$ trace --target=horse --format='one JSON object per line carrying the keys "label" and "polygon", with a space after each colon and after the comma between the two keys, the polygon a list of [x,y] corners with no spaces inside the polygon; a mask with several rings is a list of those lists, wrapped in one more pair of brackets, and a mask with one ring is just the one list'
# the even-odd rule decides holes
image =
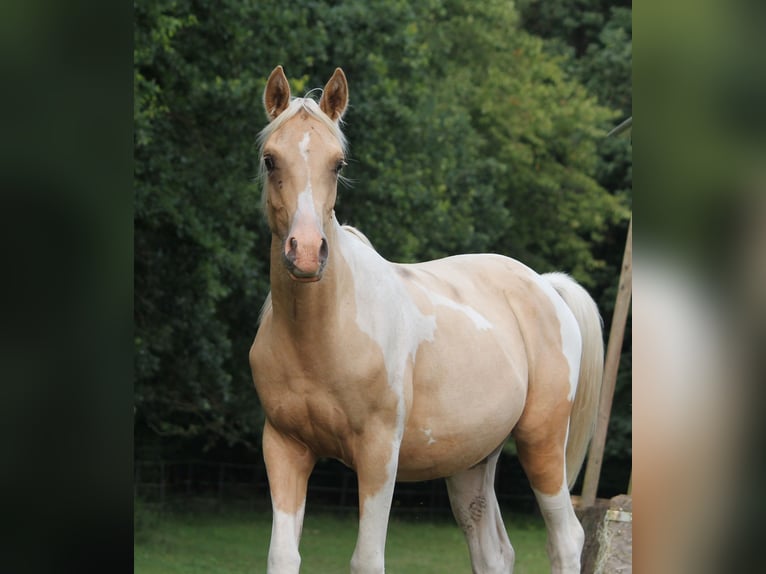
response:
{"label": "horse", "polygon": [[387,529],[395,482],[445,478],[452,512],[465,537],[474,573],[512,573],[515,555],[505,529],[494,490],[494,471],[503,445],[511,435],[544,519],[552,573],[579,573],[584,532],[574,512],[569,491],[581,467],[593,428],[603,366],[603,326],[596,304],[583,287],[564,273],[539,274],[520,262],[498,254],[465,254],[414,264],[393,263],[381,257],[361,231],[339,223],[333,209],[348,148],[341,128],[349,97],[346,75],[337,67],[317,100],[292,96],[283,68],[278,65],[270,74],[262,98],[269,122],[259,134],[263,210],[271,232],[270,289],[249,355],[255,388],[265,415],[262,443],[273,511],[267,570],[271,574],[297,574],[301,561],[299,550],[309,476],[319,458],[335,458],[355,471],[358,479],[359,507],[358,536],[349,567],[354,574],[383,573]]}

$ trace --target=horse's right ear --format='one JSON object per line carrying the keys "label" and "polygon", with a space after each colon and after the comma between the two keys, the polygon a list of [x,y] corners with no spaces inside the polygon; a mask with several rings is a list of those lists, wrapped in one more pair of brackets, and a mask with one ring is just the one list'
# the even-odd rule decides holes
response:
{"label": "horse's right ear", "polygon": [[269,77],[264,91],[263,100],[266,113],[271,122],[289,106],[291,95],[289,84],[281,65],[278,65],[271,73]]}

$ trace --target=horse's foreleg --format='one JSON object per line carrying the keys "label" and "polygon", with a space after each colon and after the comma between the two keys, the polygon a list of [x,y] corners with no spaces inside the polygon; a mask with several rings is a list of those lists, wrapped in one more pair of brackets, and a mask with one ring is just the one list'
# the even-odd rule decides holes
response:
{"label": "horse's foreleg", "polygon": [[272,531],[268,557],[268,574],[298,574],[300,566],[299,544],[304,514],[308,478],[314,466],[316,459],[312,452],[304,445],[278,432],[267,422],[264,430],[263,441],[263,451],[270,487],[273,511]]}
{"label": "horse's foreleg", "polygon": [[446,482],[451,506],[456,520],[463,531],[468,545],[474,574],[508,574],[513,571],[514,553],[502,520],[494,489],[494,480],[496,464],[500,451],[499,449],[483,462],[454,476],[447,478]]}
{"label": "horse's foreleg", "polygon": [[383,431],[377,436],[372,435],[362,445],[356,458],[356,471],[358,476],[360,517],[358,537],[351,563],[351,574],[380,574],[384,572],[384,555],[388,522],[395,482],[400,442],[393,435]]}

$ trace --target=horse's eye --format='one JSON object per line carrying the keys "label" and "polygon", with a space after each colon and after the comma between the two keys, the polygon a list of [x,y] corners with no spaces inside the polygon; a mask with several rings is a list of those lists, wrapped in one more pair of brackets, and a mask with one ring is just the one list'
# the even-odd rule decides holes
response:
{"label": "horse's eye", "polygon": [[347,164],[348,163],[344,160],[342,159],[337,162],[337,163],[334,170],[336,174],[340,174],[340,173]]}
{"label": "horse's eye", "polygon": [[270,173],[274,170],[275,166],[275,165],[274,161],[272,157],[268,155],[267,155],[263,157],[263,159],[264,165],[267,171]]}

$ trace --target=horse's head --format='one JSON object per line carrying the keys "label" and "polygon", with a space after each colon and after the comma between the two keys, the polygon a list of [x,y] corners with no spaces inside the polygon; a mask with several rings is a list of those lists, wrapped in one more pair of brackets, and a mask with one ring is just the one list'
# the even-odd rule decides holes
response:
{"label": "horse's head", "polygon": [[321,278],[329,253],[326,229],[332,220],[340,171],[345,164],[345,142],[339,123],[348,103],[348,88],[345,74],[338,68],[326,85],[319,103],[309,98],[291,98],[289,85],[281,66],[277,66],[270,75],[264,93],[264,105],[270,122],[261,134],[261,168],[264,175],[263,203],[271,231],[281,242],[282,260],[291,278],[301,282],[317,281]]}

